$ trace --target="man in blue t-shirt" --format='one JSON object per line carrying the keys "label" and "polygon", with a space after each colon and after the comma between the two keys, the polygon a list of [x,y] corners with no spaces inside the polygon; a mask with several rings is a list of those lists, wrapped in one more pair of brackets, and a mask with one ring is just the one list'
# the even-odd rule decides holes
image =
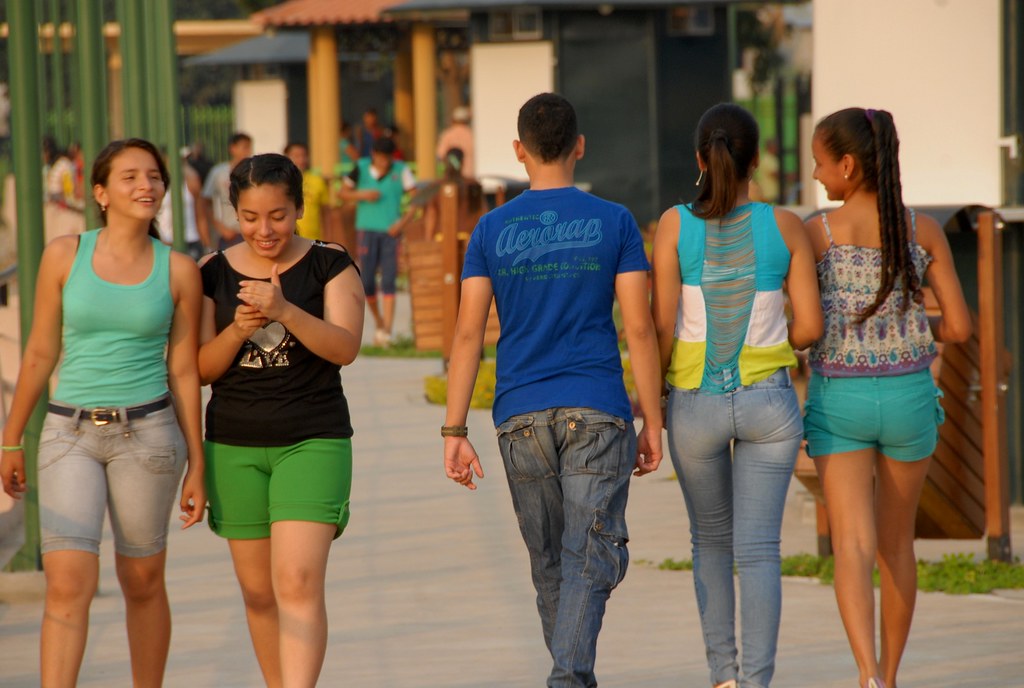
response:
{"label": "man in blue t-shirt", "polygon": [[[584,154],[585,140],[578,132],[574,108],[564,97],[549,93],[535,96],[520,108],[515,153],[530,178],[530,189],[482,217],[469,241],[464,266],[460,308],[449,368],[444,457],[447,476],[473,490],[473,476],[484,477],[479,458],[467,436],[466,420],[493,294],[500,324],[493,417],[515,509],[529,553],[545,640],[554,662],[547,686],[593,686],[597,637],[607,599],[624,575],[628,561],[625,512],[630,474],[642,475],[656,469],[661,459],[660,363],[646,286],[648,265],[638,227],[627,209],[578,190],[573,186],[575,164]],[[645,425],[638,441],[626,392],[612,308],[618,298]]]}

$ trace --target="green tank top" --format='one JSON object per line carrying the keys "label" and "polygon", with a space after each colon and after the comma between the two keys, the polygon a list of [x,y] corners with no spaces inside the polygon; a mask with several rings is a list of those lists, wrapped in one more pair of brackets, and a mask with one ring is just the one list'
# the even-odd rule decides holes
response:
{"label": "green tank top", "polygon": [[153,238],[154,263],[149,276],[140,283],[128,285],[110,283],[97,276],[93,269],[93,255],[100,229],[82,233],[76,256],[62,293],[64,355],[54,399],[64,403],[84,407],[119,407],[136,405],[159,397],[168,392],[167,369],[165,355],[174,309],[170,288],[170,248]]}

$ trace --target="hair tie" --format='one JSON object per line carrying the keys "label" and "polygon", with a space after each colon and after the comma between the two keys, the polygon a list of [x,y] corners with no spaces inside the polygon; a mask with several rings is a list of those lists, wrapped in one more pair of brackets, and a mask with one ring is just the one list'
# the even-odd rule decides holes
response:
{"label": "hair tie", "polygon": [[876,112],[876,110],[869,108],[865,110],[866,117],[869,123],[873,125]]}
{"label": "hair tie", "polygon": [[709,136],[709,143],[712,143],[718,140],[721,140],[728,143],[729,137],[728,133],[724,129],[720,128],[715,128],[717,129],[712,130]]}

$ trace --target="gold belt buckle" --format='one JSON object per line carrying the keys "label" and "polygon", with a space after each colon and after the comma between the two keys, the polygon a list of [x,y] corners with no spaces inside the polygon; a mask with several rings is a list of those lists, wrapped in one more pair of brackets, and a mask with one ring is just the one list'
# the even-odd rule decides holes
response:
{"label": "gold belt buckle", "polygon": [[119,420],[119,413],[117,409],[101,408],[91,409],[89,413],[90,420],[97,426],[103,426],[115,421]]}

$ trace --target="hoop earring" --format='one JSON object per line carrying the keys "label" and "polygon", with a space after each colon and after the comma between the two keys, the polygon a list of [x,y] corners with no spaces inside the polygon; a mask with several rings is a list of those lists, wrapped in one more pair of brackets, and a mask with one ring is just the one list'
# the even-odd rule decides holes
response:
{"label": "hoop earring", "polygon": [[699,176],[695,183],[695,186],[698,187],[700,186],[704,176],[704,174],[705,170],[701,169],[699,175]]}

